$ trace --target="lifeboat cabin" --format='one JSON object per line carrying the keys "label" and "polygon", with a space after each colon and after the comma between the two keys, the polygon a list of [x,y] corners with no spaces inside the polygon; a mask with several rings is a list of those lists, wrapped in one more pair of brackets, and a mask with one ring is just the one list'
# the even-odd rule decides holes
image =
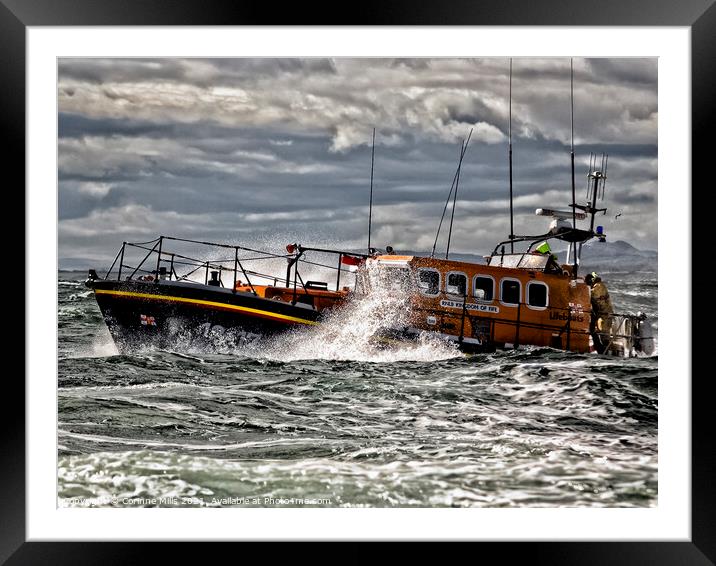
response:
{"label": "lifeboat cabin", "polygon": [[367,260],[368,267],[377,267],[391,279],[410,282],[411,312],[409,326],[400,332],[414,336],[428,330],[458,343],[464,351],[491,351],[497,348],[512,348],[521,345],[545,346],[578,352],[590,352],[590,289],[583,279],[572,278],[572,265],[559,265],[551,254],[528,252],[487,256],[485,265],[427,257],[392,255],[383,255]]}

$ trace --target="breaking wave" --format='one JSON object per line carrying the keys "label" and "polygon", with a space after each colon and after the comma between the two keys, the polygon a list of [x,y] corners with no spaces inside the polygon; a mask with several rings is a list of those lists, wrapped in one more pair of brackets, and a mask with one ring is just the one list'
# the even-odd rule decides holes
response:
{"label": "breaking wave", "polygon": [[369,267],[364,274],[365,279],[361,285],[368,292],[355,296],[339,310],[329,313],[320,326],[296,330],[285,337],[273,340],[268,346],[267,357],[283,361],[292,361],[300,359],[344,360],[378,362],[413,361],[437,361],[462,356],[455,344],[424,333],[414,343],[398,342],[388,343],[382,336],[384,332],[409,326],[411,312],[408,289],[411,284],[408,275],[395,268],[383,269]]}

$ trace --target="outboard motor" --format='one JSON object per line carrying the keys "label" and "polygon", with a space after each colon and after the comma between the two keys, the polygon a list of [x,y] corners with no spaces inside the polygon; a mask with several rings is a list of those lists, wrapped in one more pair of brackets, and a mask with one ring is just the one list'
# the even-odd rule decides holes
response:
{"label": "outboard motor", "polygon": [[654,332],[651,323],[646,321],[646,314],[639,312],[637,316],[638,321],[636,326],[634,347],[637,352],[640,352],[648,356],[652,355],[655,351]]}

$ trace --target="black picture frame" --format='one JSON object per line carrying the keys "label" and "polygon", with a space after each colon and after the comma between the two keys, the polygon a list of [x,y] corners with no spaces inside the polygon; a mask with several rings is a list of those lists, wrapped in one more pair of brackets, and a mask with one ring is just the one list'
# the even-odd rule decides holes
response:
{"label": "black picture frame", "polygon": [[[29,26],[176,25],[310,25],[450,25],[685,26],[691,28],[692,84],[692,186],[710,186],[708,152],[713,134],[716,85],[716,6],[714,0],[656,1],[634,0],[600,3],[570,0],[491,0],[476,2],[465,0],[420,5],[405,1],[361,2],[356,10],[328,9],[320,4],[295,3],[278,8],[272,4],[177,0],[0,0],[0,93],[6,173],[12,170],[16,188],[25,184],[25,30]],[[692,462],[691,539],[687,542],[566,542],[480,543],[479,556],[494,555],[502,562],[525,561],[554,564],[712,564],[716,562],[715,456],[712,434],[712,378],[708,369],[695,376],[675,375],[668,378],[691,380],[692,404]],[[25,531],[25,384],[11,371],[5,375],[4,391],[6,402],[1,412],[2,498],[0,505],[0,564],[133,564],[154,561],[158,552],[164,562],[192,559],[210,559],[205,546],[153,543],[26,542]],[[707,351],[709,333],[692,328],[692,352],[682,353],[693,361],[692,353]],[[692,234],[693,248],[687,245],[683,250],[696,266],[696,245],[702,239]],[[692,283],[693,296],[697,296],[700,282],[686,276]],[[699,224],[692,214],[692,226],[708,225],[708,221]],[[23,198],[15,206],[25,211]],[[322,556],[336,559],[331,551]],[[24,304],[33,299],[24,294]],[[689,235],[678,236],[688,241]]]}

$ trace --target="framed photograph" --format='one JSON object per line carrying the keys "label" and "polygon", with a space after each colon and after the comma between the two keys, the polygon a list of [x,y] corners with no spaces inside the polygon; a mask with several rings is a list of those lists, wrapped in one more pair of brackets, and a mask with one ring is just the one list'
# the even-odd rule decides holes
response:
{"label": "framed photograph", "polygon": [[[598,10],[584,3],[564,11],[519,7],[412,10],[406,6],[376,7],[367,21],[315,25],[307,13],[237,15],[212,6],[53,4],[3,1],[0,12],[5,69],[2,89],[10,160],[26,188],[26,383],[9,385],[26,404],[6,424],[5,501],[2,556],[10,565],[38,561],[51,552],[55,563],[108,560],[140,561],[142,541],[488,541],[505,556],[548,562],[713,563],[716,553],[707,382],[692,379],[691,290],[691,184],[705,168],[714,68],[715,9],[708,1],[649,10],[635,2]],[[58,278],[37,276],[47,264],[56,266]]]}

